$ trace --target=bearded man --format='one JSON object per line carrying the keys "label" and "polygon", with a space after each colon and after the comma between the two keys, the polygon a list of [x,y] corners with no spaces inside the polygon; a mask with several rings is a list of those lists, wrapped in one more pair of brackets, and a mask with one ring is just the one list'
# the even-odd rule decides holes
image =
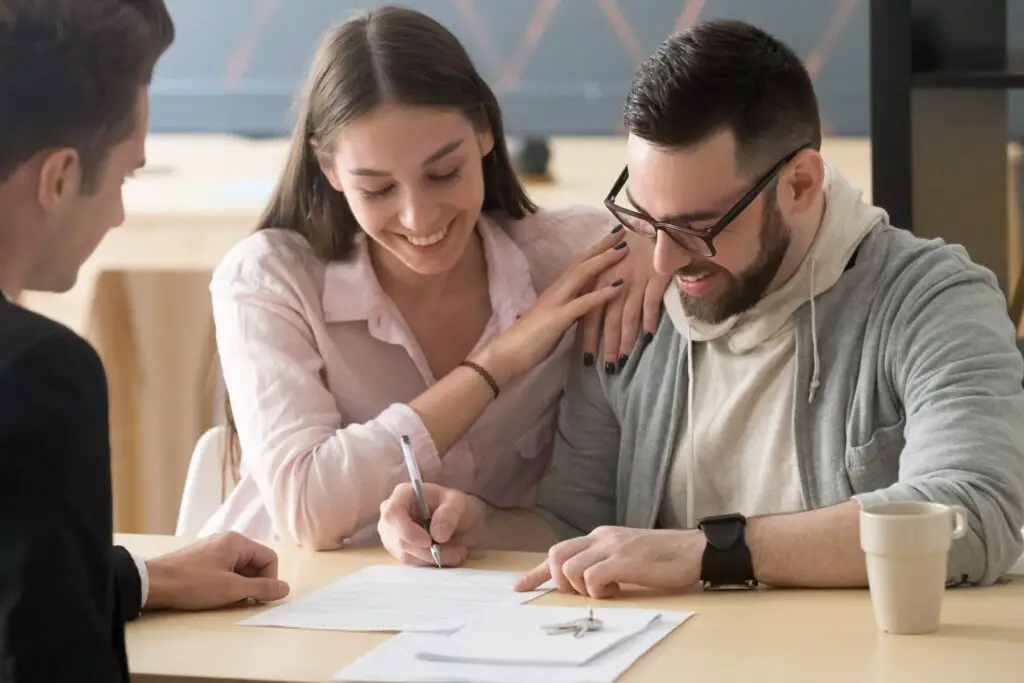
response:
{"label": "bearded man", "polygon": [[958,246],[920,239],[889,224],[885,211],[868,203],[820,154],[821,126],[811,78],[791,48],[743,21],[709,21],[670,38],[639,69],[626,100],[627,162],[605,203],[626,228],[655,240],[655,269],[674,276],[659,329],[616,375],[579,363],[569,373],[550,465],[534,509],[500,510],[466,493],[428,485],[425,492],[432,514],[429,534],[418,526],[411,488],[400,485],[383,507],[379,528],[386,547],[405,562],[429,564],[431,538],[441,545],[443,562],[457,564],[472,546],[548,550],[548,559],[518,582],[526,590],[552,577],[558,588],[598,598],[613,594],[622,582],[669,590],[694,586],[867,586],[866,563],[859,541],[859,511],[866,506],[891,501],[928,501],[965,507],[969,529],[949,550],[948,582],[990,585],[1021,557],[1024,520],[1024,365],[996,278]]}

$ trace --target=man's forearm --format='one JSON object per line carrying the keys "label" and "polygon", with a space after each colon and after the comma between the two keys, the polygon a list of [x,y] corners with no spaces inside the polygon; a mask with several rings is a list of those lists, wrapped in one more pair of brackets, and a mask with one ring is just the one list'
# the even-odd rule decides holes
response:
{"label": "man's forearm", "polygon": [[560,540],[549,524],[535,510],[524,508],[500,509],[478,499],[482,509],[481,521],[466,539],[467,546],[473,548],[545,552]]}
{"label": "man's forearm", "polygon": [[799,513],[768,516],[748,519],[746,537],[752,556],[755,575],[759,582],[772,586],[807,587],[863,587],[867,585],[866,564],[859,538],[859,505],[852,500],[833,506]]}

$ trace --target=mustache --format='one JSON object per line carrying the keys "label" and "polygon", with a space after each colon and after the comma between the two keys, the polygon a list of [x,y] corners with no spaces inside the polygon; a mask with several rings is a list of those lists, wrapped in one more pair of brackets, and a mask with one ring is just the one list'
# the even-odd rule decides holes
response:
{"label": "mustache", "polygon": [[720,271],[721,267],[711,263],[706,263],[698,265],[693,264],[675,271],[675,276],[686,277],[695,277],[705,275],[714,275]]}

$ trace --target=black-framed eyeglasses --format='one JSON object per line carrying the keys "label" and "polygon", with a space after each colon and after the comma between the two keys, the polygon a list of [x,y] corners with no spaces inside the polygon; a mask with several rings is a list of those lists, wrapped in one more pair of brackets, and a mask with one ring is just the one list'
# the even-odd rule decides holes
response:
{"label": "black-framed eyeglasses", "polygon": [[658,230],[662,230],[675,242],[688,251],[703,257],[713,257],[717,253],[712,240],[756,199],[794,157],[803,150],[813,146],[805,144],[782,158],[735,204],[711,227],[703,229],[696,229],[687,224],[658,221],[635,210],[617,205],[615,199],[628,180],[628,167],[624,168],[605,200],[604,205],[627,230],[655,240]]}

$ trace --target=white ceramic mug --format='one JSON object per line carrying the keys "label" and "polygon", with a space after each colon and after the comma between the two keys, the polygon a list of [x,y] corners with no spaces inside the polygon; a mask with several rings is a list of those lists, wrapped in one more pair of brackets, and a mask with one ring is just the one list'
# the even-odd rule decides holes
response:
{"label": "white ceramic mug", "polygon": [[905,501],[879,504],[860,510],[860,541],[866,557],[870,593],[877,624],[883,631],[895,634],[917,634],[935,632],[939,626],[947,575],[948,553],[954,539],[962,538],[967,532],[967,510],[961,506],[927,502]]}

